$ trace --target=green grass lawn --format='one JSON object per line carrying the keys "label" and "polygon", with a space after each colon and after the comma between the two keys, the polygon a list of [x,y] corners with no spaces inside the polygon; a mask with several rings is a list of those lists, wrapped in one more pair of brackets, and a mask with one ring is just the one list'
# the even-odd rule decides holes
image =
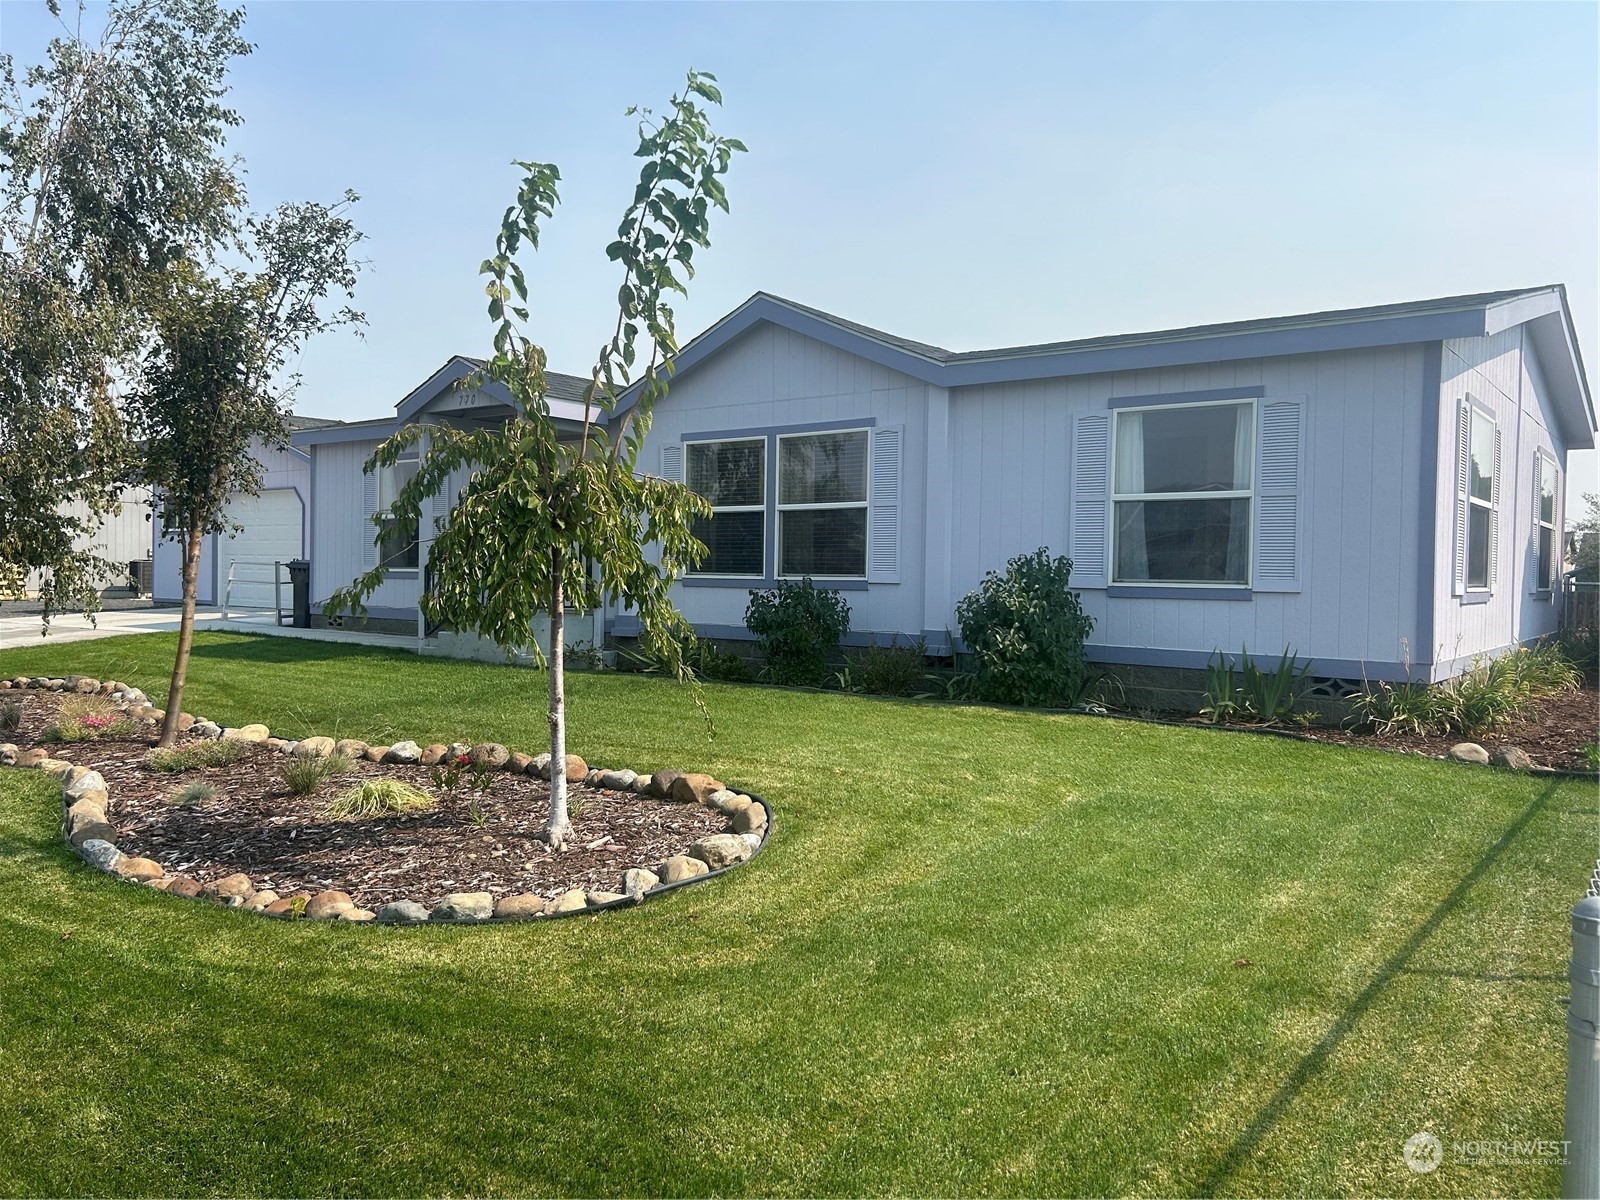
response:
{"label": "green grass lawn", "polygon": [[[570,679],[571,747],[597,765],[703,768],[771,800],[777,831],[760,859],[726,877],[626,912],[521,927],[404,929],[276,923],[114,882],[81,865],[59,842],[55,786],[33,772],[0,772],[0,1191],[9,1194],[1243,1194],[1556,1195],[1558,1170],[1450,1163],[1452,1140],[1561,1137],[1568,921],[1597,853],[1595,787],[1374,752],[1097,719],[712,684],[713,742],[681,689],[650,677],[581,675]],[[537,752],[544,726],[541,674],[290,640],[202,634],[196,641],[188,708],[227,723],[263,720],[285,735],[493,739]],[[0,653],[0,674],[73,671],[139,683],[159,702],[174,639],[161,635]],[[1414,1177],[1399,1152],[1421,1128],[1445,1141],[1445,1166]]]}

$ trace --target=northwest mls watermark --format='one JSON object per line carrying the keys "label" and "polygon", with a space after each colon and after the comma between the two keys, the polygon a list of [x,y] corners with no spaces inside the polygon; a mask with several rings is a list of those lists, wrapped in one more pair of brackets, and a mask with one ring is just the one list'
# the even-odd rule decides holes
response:
{"label": "northwest mls watermark", "polygon": [[1402,1156],[1410,1170],[1418,1174],[1431,1173],[1446,1163],[1465,1166],[1533,1166],[1558,1167],[1566,1164],[1571,1143],[1567,1140],[1541,1139],[1467,1139],[1446,1143],[1429,1131],[1419,1131],[1404,1142]]}

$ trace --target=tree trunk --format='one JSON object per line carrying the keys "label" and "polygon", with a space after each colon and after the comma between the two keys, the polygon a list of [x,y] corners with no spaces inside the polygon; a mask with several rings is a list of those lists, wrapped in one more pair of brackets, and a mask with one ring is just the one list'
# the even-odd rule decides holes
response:
{"label": "tree trunk", "polygon": [[197,598],[198,573],[203,537],[201,526],[197,521],[188,531],[182,576],[182,604],[178,645],[166,703],[165,715],[158,743],[159,747],[170,747],[177,737],[187,670],[192,645]]}
{"label": "tree trunk", "polygon": [[564,600],[562,584],[563,553],[557,548],[552,555],[552,578],[548,665],[550,682],[549,705],[550,751],[550,803],[546,829],[551,849],[559,851],[566,847],[571,828],[568,814],[567,794],[564,696]]}

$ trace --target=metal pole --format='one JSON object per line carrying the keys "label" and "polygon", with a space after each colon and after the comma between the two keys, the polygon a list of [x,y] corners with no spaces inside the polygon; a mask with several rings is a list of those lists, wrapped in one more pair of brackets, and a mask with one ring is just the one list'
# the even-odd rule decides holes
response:
{"label": "metal pole", "polygon": [[281,573],[280,568],[282,564],[275,560],[273,564],[274,576],[275,616],[275,626],[283,626],[282,617],[283,609],[281,601]]}
{"label": "metal pole", "polygon": [[221,619],[225,621],[228,617],[228,610],[234,578],[235,563],[231,559],[222,599],[221,612]]}
{"label": "metal pole", "polygon": [[1562,1175],[1562,1196],[1568,1200],[1586,1200],[1600,1196],[1600,896],[1589,894],[1573,908],[1571,914],[1573,947],[1570,970],[1571,996],[1567,1019],[1568,1033],[1568,1058],[1565,1121],[1566,1157]]}

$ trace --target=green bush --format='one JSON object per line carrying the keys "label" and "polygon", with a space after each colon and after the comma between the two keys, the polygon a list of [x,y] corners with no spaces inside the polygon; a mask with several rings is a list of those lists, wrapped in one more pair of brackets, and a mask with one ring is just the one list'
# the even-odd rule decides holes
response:
{"label": "green bush", "polygon": [[1300,663],[1292,647],[1284,651],[1275,667],[1265,669],[1249,655],[1247,645],[1243,645],[1237,660],[1232,662],[1219,650],[1215,651],[1207,669],[1208,685],[1201,713],[1220,725],[1236,715],[1261,724],[1275,724],[1289,717],[1310,686],[1310,663]]}
{"label": "green bush", "polygon": [[799,585],[780,581],[775,589],[751,592],[745,616],[746,627],[757,636],[766,665],[764,674],[774,683],[822,687],[828,678],[827,659],[850,629],[850,608],[837,590],[816,588],[808,576]]}
{"label": "green bush", "polygon": [[162,773],[178,773],[207,767],[228,765],[239,760],[248,753],[248,745],[242,742],[217,740],[192,743],[184,746],[152,750],[145,755],[143,762],[146,767]]}
{"label": "green bush", "polygon": [[1352,700],[1359,718],[1381,735],[1396,733],[1459,733],[1470,737],[1495,728],[1543,697],[1577,689],[1583,677],[1560,643],[1543,639],[1534,645],[1494,658],[1479,657],[1460,675],[1436,685],[1418,682],[1391,684],[1382,682]]}
{"label": "green bush", "polygon": [[978,699],[1038,707],[1071,707],[1084,701],[1098,679],[1085,658],[1085,645],[1094,623],[1083,611],[1078,595],[1069,588],[1072,561],[1064,556],[1052,558],[1045,547],[1011,560],[1004,574],[989,572],[979,586],[960,601],[955,610],[961,635],[974,664],[972,687]]}
{"label": "green bush", "polygon": [[855,687],[866,693],[891,696],[908,696],[928,691],[927,654],[925,641],[919,639],[916,643],[901,646],[896,638],[889,646],[871,645],[865,654],[857,657],[851,675]]}

